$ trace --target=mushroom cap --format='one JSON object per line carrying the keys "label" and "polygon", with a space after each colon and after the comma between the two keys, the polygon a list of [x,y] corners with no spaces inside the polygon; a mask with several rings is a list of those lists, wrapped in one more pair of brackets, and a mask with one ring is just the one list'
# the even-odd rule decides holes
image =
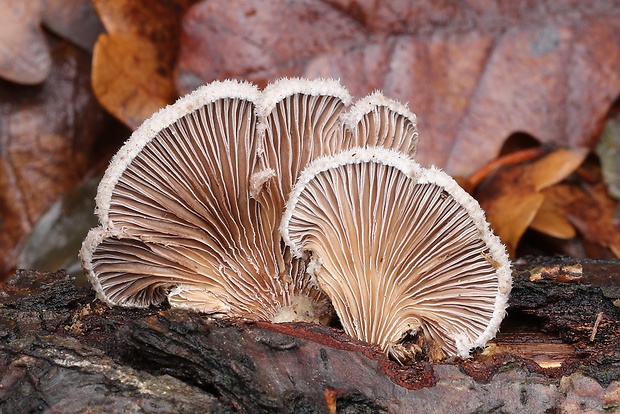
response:
{"label": "mushroom cap", "polygon": [[335,141],[341,141],[342,129],[340,118],[344,108],[351,103],[351,97],[345,88],[337,81],[330,79],[309,80],[296,78],[291,79],[285,78],[268,85],[263,91],[262,98],[257,106],[262,147],[259,167],[255,175],[264,174],[265,171],[272,171],[274,179],[270,181],[268,191],[262,196],[257,193],[253,195],[266,206],[265,210],[275,212],[278,224],[287,197],[300,174],[314,158],[338,151],[328,146]]}
{"label": "mushroom cap", "polygon": [[137,129],[112,160],[99,186],[96,202],[101,226],[91,231],[84,241],[80,254],[84,268],[100,299],[111,305],[143,307],[159,303],[167,298],[175,306],[199,310],[217,315],[241,316],[249,319],[282,320],[281,314],[294,315],[290,308],[298,308],[299,297],[310,298],[313,309],[303,315],[315,314],[317,320],[322,320],[332,311],[328,298],[304,276],[304,262],[283,259],[284,249],[279,238],[274,239],[274,229],[261,223],[261,207],[249,192],[253,173],[259,161],[260,141],[258,137],[256,107],[262,95],[253,84],[225,80],[204,86],[158,112]]}
{"label": "mushroom cap", "polygon": [[504,316],[511,285],[510,263],[504,247],[492,233],[479,205],[445,173],[435,168],[425,169],[403,153],[380,147],[357,148],[317,159],[302,173],[289,198],[280,228],[283,239],[296,257],[312,257],[308,270],[330,298],[346,332],[356,338],[379,345],[398,359],[406,359],[407,350],[403,341],[416,334],[434,354],[434,358],[456,355],[467,358],[473,348],[482,346],[495,335]]}
{"label": "mushroom cap", "polygon": [[399,102],[389,99],[377,91],[357,101],[342,118],[346,130],[344,139],[337,149],[345,150],[357,147],[369,147],[376,146],[396,150],[413,158],[416,154],[418,141],[417,118],[407,107]]}

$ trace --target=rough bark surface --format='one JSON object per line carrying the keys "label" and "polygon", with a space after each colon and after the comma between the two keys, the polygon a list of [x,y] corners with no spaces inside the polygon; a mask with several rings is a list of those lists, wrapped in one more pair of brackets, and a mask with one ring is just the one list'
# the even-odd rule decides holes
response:
{"label": "rough bark surface", "polygon": [[175,412],[252,413],[498,413],[620,412],[620,262],[541,258],[516,261],[513,274],[515,278],[509,313],[496,340],[469,361],[454,360],[437,363],[418,362],[409,367],[400,367],[372,347],[354,340],[335,328],[304,324],[251,323],[237,320],[211,320],[199,314],[162,308],[142,310],[109,308],[96,300],[89,287],[80,287],[63,272],[18,271],[14,278],[0,286],[0,413],[42,412],[47,413]]}

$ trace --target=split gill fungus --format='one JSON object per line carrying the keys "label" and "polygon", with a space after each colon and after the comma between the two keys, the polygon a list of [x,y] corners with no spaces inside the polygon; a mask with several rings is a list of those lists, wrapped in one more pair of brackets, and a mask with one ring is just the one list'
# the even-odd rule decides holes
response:
{"label": "split gill fungus", "polygon": [[231,80],[206,84],[145,120],[113,158],[99,186],[96,201],[100,226],[89,231],[80,252],[83,268],[101,300],[111,306],[147,307],[167,301],[171,306],[199,311],[214,317],[234,317],[275,322],[303,321],[328,324],[335,311],[347,335],[375,344],[400,363],[421,355],[433,360],[452,356],[469,357],[473,348],[480,347],[495,336],[504,315],[511,286],[510,265],[504,246],[491,232],[479,204],[438,168],[422,168],[414,159],[418,141],[415,116],[407,107],[376,92],[352,104],[350,94],[335,80],[280,79],[261,91],[253,84]]}

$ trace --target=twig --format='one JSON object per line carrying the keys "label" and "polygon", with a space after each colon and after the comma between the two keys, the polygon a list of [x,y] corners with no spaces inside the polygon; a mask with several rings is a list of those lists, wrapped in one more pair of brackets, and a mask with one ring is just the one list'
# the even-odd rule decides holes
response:
{"label": "twig", "polygon": [[603,312],[599,312],[596,319],[593,327],[592,332],[590,336],[590,342],[594,341],[596,333],[597,333],[598,327],[601,321],[603,316]]}

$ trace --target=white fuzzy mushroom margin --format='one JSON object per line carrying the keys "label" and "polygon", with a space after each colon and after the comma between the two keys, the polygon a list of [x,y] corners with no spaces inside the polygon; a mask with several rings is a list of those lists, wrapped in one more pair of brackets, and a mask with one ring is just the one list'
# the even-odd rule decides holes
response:
{"label": "white fuzzy mushroom margin", "polygon": [[506,313],[507,303],[512,284],[510,261],[505,248],[498,237],[493,233],[478,202],[457,184],[453,178],[436,167],[424,168],[405,154],[381,147],[370,147],[366,148],[358,147],[330,156],[321,157],[312,162],[302,173],[289,196],[280,226],[280,232],[285,243],[291,248],[291,252],[297,257],[301,257],[304,253],[299,246],[293,243],[288,230],[289,224],[301,194],[312,179],[317,175],[331,168],[336,168],[346,165],[373,162],[394,167],[419,184],[434,184],[446,190],[467,212],[489,250],[491,256],[497,263],[498,290],[494,306],[493,314],[486,328],[475,341],[471,342],[465,334],[456,334],[453,338],[456,344],[459,356],[463,358],[470,358],[472,348],[483,347],[490,339],[494,338]]}

